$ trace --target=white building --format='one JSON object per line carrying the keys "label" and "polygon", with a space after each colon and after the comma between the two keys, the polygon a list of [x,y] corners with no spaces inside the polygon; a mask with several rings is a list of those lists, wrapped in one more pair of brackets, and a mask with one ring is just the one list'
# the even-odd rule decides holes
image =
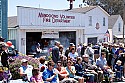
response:
{"label": "white building", "polygon": [[47,47],[53,45],[53,41],[55,40],[59,40],[64,47],[67,48],[71,42],[75,44],[76,45],[80,43],[92,43],[94,44],[98,42],[98,41],[103,42],[101,41],[106,41],[107,36],[106,38],[105,34],[108,29],[108,18],[109,14],[101,8],[98,6],[92,6],[80,8],[75,8],[71,10],[52,10],[48,9],[34,8],[18,6],[17,9],[18,9],[17,20],[17,27],[18,25],[17,31],[17,35],[16,44],[19,51],[25,54],[29,52],[32,44],[36,41],[37,42],[42,43],[40,44],[44,47]]}
{"label": "white building", "polygon": [[108,25],[109,25],[108,29],[110,33],[110,41],[113,42],[117,43],[122,42],[123,42],[123,20],[121,16],[119,15],[112,15],[110,16],[108,21],[109,21]]}

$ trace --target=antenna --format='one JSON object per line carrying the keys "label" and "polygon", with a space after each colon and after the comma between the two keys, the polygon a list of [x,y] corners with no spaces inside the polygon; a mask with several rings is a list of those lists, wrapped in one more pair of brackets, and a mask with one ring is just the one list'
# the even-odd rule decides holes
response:
{"label": "antenna", "polygon": [[40,5],[39,3],[39,7],[40,9]]}

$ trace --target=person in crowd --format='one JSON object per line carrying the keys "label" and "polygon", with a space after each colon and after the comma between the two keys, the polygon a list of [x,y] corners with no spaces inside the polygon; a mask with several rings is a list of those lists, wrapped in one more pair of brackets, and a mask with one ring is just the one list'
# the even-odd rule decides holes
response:
{"label": "person in crowd", "polygon": [[[106,58],[107,61],[110,61],[109,56],[109,49],[108,51],[109,46],[108,48],[109,43],[108,42],[104,42],[103,44],[103,48],[101,48],[105,50]],[[108,62],[107,65],[109,65]]]}
{"label": "person in crowd", "polygon": [[60,81],[64,79],[64,78],[68,78],[69,74],[69,72],[68,74],[65,68],[65,67],[62,66],[62,62],[60,61],[58,61],[57,64],[57,68],[56,68],[59,72],[59,79]]}
{"label": "person in crowd", "polygon": [[0,37],[0,42],[4,42],[5,38],[4,39],[1,35]]}
{"label": "person in crowd", "polygon": [[30,51],[31,52],[36,52],[36,42],[34,41],[33,40],[32,45]]}
{"label": "person in crowd", "polygon": [[74,43],[70,43],[70,46],[66,49],[65,54],[65,55],[67,58],[68,61],[68,55],[70,51],[71,53],[71,49],[74,48],[75,48],[75,47]]}
{"label": "person in crowd", "polygon": [[113,69],[114,67],[115,64],[114,64],[117,57],[115,53],[116,53],[118,46],[117,48],[118,45],[117,44],[113,44],[112,49],[113,55],[112,53],[112,57],[111,64]]}
{"label": "person in crowd", "polygon": [[77,80],[78,80],[79,83],[84,83],[84,78],[80,76],[77,76],[75,75],[76,71],[74,66],[72,66],[72,62],[69,60],[68,60],[66,69],[69,74],[69,78],[73,78]]}
{"label": "person in crowd", "polygon": [[6,43],[2,43],[1,50],[2,51],[1,54],[1,62],[3,67],[5,67],[9,68],[8,57],[9,59],[8,51],[8,47],[9,47]]}
{"label": "person in crowd", "polygon": [[52,61],[53,59],[54,63],[58,63],[56,62],[60,59],[59,52],[59,48],[60,42],[56,41],[55,40],[55,45],[52,49]]}
{"label": "person in crowd", "polygon": [[60,73],[55,69],[54,68],[55,64],[52,60],[50,61],[49,61],[47,65],[48,65],[48,68],[44,70],[42,76],[44,82],[45,80],[45,83],[59,83],[58,74]]}
{"label": "person in crowd", "polygon": [[102,69],[104,76],[105,74],[107,78],[108,76],[108,81],[112,81],[113,79],[112,78],[113,72],[109,66],[107,64],[106,55],[106,51],[104,47],[101,52],[101,56],[96,60],[96,63],[97,67],[101,68],[101,71]]}
{"label": "person in crowd", "polygon": [[105,57],[106,57],[106,53],[103,51],[106,49],[103,49],[100,56],[96,61],[96,64],[98,68],[99,66],[102,70],[104,67],[105,66],[107,66],[107,61]]}
{"label": "person in crowd", "polygon": [[85,53],[85,49],[87,48],[87,44],[86,46],[85,42],[81,48],[81,55],[84,55]]}
{"label": "person in crowd", "polygon": [[81,52],[82,44],[78,44],[78,46],[76,50],[76,51],[78,54],[78,56],[81,56]]}
{"label": "person in crowd", "polygon": [[75,50],[75,48],[73,48],[72,47],[71,52],[69,52],[68,56],[71,60],[76,61],[76,59],[78,56],[78,54]]}
{"label": "person in crowd", "polygon": [[80,83],[78,81],[72,78],[65,78],[67,79],[63,79],[60,83]]}
{"label": "person in crowd", "polygon": [[39,62],[39,68],[40,72],[43,72],[47,67],[45,63],[46,59],[45,61],[45,57],[41,56],[39,59],[40,64]]}
{"label": "person in crowd", "polygon": [[39,43],[37,43],[36,48],[36,56],[37,58],[40,57],[40,52],[41,54],[42,50]]}
{"label": "person in crowd", "polygon": [[32,76],[32,72],[33,66],[32,65],[28,65],[28,60],[24,59],[22,59],[21,62],[22,64],[20,68],[19,69],[19,73],[23,80],[24,81],[30,81],[30,79]]}
{"label": "person in crowd", "polygon": [[117,81],[122,81],[123,71],[123,66],[120,64],[122,63],[119,59],[116,63],[115,67],[114,68],[116,73],[116,77],[115,75]]}
{"label": "person in crowd", "polygon": [[96,61],[97,58],[99,58],[99,52],[100,48],[98,44],[96,43],[97,44],[92,47],[94,50],[94,60]]}
{"label": "person in crowd", "polygon": [[44,82],[41,75],[40,76],[40,72],[38,68],[34,68],[32,71],[32,77],[30,78],[30,82],[35,83],[44,83]]}
{"label": "person in crowd", "polygon": [[94,50],[92,49],[92,45],[93,44],[89,43],[85,51],[85,54],[88,54],[92,64],[94,64],[94,60],[95,62],[94,57]]}
{"label": "person in crowd", "polygon": [[60,44],[59,49],[60,60],[61,60],[63,66],[66,66],[67,62],[67,58],[64,54],[63,45],[61,45]]}
{"label": "person in crowd", "polygon": [[108,48],[109,54],[108,52],[109,60],[107,60],[107,62],[108,66],[112,68],[113,64],[112,66],[111,61],[112,59],[114,54],[113,53],[112,49],[113,45],[111,44],[109,44]]}
{"label": "person in crowd", "polygon": [[[82,59],[83,57],[82,63],[84,71],[85,73],[86,71],[85,76],[85,77],[89,77],[88,81],[90,82],[94,82],[94,78],[95,80],[99,79],[95,77],[97,77],[97,73],[95,72],[96,66],[91,64],[89,61],[89,55],[85,54],[86,55],[83,55]],[[88,72],[89,72],[89,73],[88,74]]]}

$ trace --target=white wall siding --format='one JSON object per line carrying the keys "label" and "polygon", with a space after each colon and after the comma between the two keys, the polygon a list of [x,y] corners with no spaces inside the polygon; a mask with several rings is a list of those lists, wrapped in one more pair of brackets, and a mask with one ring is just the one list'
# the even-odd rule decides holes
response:
{"label": "white wall siding", "polygon": [[[122,16],[119,16],[114,26],[113,27],[113,35],[122,35],[123,33],[123,21],[121,17]],[[121,25],[121,31],[118,31],[118,26],[119,22]]]}
{"label": "white wall siding", "polygon": [[[34,8],[18,7],[18,12],[19,26],[44,26],[48,27],[47,26],[49,27],[54,26],[52,27],[56,26],[55,27],[60,26],[69,27],[67,26],[81,27],[85,26],[85,19],[84,14],[79,13],[75,13],[66,11],[62,11],[50,10],[42,9]],[[63,21],[61,22],[55,22],[55,18],[57,20],[61,20],[61,19],[62,15],[63,16],[66,18],[62,18],[64,20],[68,21],[67,23]],[[50,17],[42,17],[43,13],[44,14],[50,15]],[[41,13],[41,17],[40,18],[39,13]],[[47,20],[48,18],[50,21],[49,23]],[[72,18],[67,18],[70,16]],[[51,17],[52,16],[54,17]]]}
{"label": "white wall siding", "polygon": [[17,38],[17,29],[8,29],[8,40],[16,40]]}

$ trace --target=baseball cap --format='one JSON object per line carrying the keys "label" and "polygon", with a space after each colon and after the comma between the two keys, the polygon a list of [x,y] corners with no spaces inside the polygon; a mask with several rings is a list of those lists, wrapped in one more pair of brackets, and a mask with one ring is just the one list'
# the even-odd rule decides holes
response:
{"label": "baseball cap", "polygon": [[90,55],[87,54],[83,55],[83,57],[90,57],[88,56]]}
{"label": "baseball cap", "polygon": [[29,61],[25,59],[22,59],[21,62],[24,63]]}

